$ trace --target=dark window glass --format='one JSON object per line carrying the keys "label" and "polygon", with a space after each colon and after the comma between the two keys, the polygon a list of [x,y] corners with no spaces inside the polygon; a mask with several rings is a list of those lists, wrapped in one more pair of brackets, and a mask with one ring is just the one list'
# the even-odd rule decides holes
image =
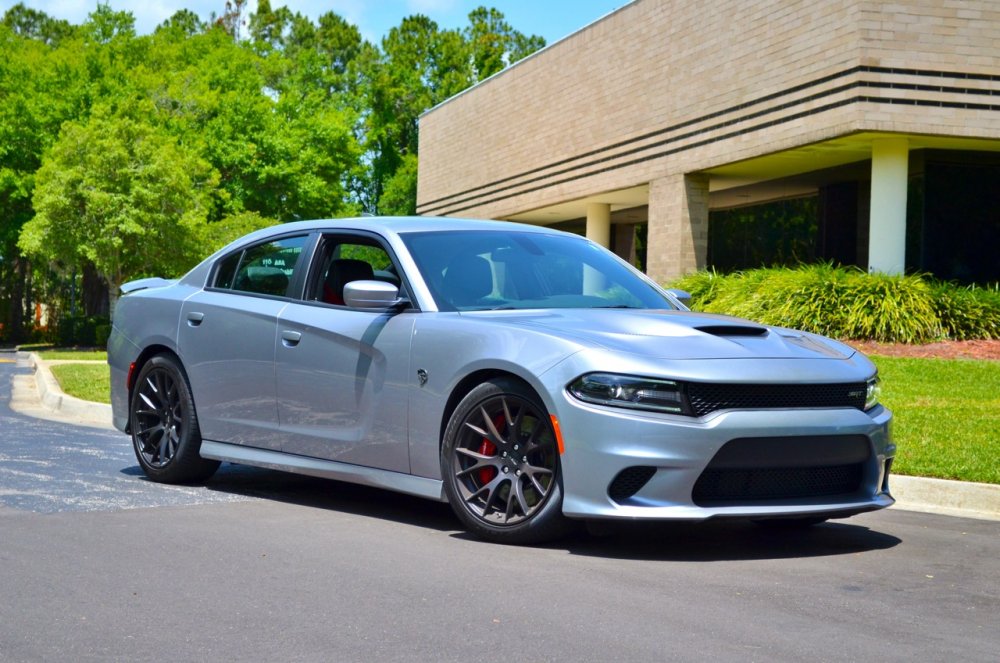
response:
{"label": "dark window glass", "polygon": [[240,259],[242,256],[242,252],[237,252],[223,259],[219,264],[217,269],[214,287],[228,289],[232,287],[233,282]]}
{"label": "dark window glass", "polygon": [[255,246],[244,251],[242,260],[236,273],[232,287],[234,290],[269,295],[284,296],[294,273],[307,238],[301,236],[278,240]]}
{"label": "dark window glass", "polygon": [[712,211],[709,216],[707,262],[715,271],[726,272],[780,265],[789,266],[812,262],[816,259],[816,240],[818,233],[817,198],[810,197],[768,203],[732,209]]}
{"label": "dark window glass", "polygon": [[322,267],[317,274],[311,290],[311,299],[337,305],[344,305],[343,289],[346,284],[358,280],[376,280],[386,282],[401,288],[401,280],[388,253],[373,240],[369,243],[356,237],[346,238],[326,237],[324,243]]}
{"label": "dark window glass", "polygon": [[402,236],[439,307],[443,310],[522,309],[537,308],[639,308],[672,309],[670,302],[648,282],[609,252],[579,237],[512,231],[456,231],[446,232],[408,233]]}

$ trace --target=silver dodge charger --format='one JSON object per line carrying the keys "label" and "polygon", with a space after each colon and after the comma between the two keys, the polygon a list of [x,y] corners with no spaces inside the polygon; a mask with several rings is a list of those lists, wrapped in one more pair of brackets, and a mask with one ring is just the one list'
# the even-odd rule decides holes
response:
{"label": "silver dodge charger", "polygon": [[559,537],[579,520],[745,518],[767,526],[803,526],[892,505],[887,479],[895,448],[890,435],[891,412],[879,404],[876,368],[866,357],[843,344],[822,336],[687,310],[680,292],[667,291],[604,248],[575,235],[514,223],[417,217],[294,222],[255,232],[224,247],[178,280],[144,279],[123,285],[108,348],[115,427],[130,434],[138,462],[151,479],[164,482],[203,482],[225,461],[360,483],[450,503],[463,525],[483,539],[526,544]]}

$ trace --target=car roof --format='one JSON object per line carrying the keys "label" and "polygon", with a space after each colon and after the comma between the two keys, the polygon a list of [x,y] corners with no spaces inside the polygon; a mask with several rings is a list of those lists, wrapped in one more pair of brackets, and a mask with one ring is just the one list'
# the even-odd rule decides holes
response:
{"label": "car roof", "polygon": [[318,231],[356,230],[373,232],[389,239],[410,233],[461,231],[479,230],[484,231],[525,232],[572,237],[577,236],[557,230],[513,222],[444,217],[398,216],[394,217],[362,217],[323,219],[282,223],[255,231],[239,238],[210,255],[180,279],[182,283],[201,287],[207,279],[212,265],[219,257],[235,249],[274,237]]}
{"label": "car roof", "polygon": [[397,216],[395,217],[362,217],[327,219],[293,222],[276,225],[266,229],[266,234],[331,229],[368,230],[385,234],[404,234],[414,232],[433,232],[463,230],[489,230],[534,232],[549,234],[565,234],[551,229],[513,222],[444,217]]}

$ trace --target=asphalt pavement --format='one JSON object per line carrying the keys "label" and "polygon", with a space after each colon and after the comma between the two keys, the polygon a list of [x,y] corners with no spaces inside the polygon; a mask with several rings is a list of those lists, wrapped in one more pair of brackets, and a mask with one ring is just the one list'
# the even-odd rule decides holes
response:
{"label": "asphalt pavement", "polygon": [[1000,523],[890,509],[825,524],[803,532],[771,533],[742,522],[617,526],[599,537],[582,532],[549,547],[507,547],[479,542],[464,533],[446,505],[346,484],[227,465],[205,486],[169,487],[144,480],[125,434],[32,419],[9,410],[11,375],[30,370],[13,362],[0,364],[0,661],[491,661],[509,659],[540,661],[851,660],[995,661],[1000,650]]}

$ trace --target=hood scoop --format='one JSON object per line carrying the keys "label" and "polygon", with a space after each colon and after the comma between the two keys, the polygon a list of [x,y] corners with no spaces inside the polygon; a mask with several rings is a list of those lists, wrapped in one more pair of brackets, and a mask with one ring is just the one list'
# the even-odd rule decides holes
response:
{"label": "hood scoop", "polygon": [[764,327],[745,325],[728,325],[720,324],[718,325],[706,325],[693,327],[698,331],[720,337],[757,337],[767,335],[768,329]]}

